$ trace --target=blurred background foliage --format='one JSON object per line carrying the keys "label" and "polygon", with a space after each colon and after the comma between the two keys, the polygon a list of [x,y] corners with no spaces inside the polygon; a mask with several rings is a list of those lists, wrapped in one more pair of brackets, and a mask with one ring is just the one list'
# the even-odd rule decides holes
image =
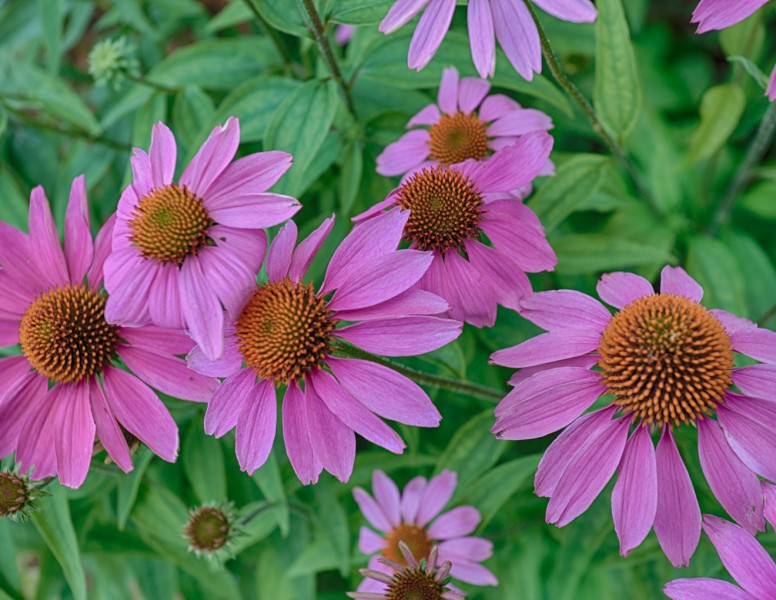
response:
{"label": "blurred background foliage", "polygon": [[[305,234],[334,211],[339,220],[322,259],[349,230],[349,218],[382,199],[398,182],[375,174],[375,156],[402,133],[408,118],[435,98],[441,70],[450,64],[473,76],[463,8],[456,14],[453,28],[431,65],[418,74],[405,66],[412,25],[387,38],[376,30],[392,0],[316,0],[348,95],[330,75],[299,0],[0,0],[0,218],[25,230],[29,192],[34,185],[44,185],[61,224],[71,179],[85,172],[95,230],[115,208],[121,190],[128,182],[131,147],[148,147],[152,125],[161,119],[171,126],[179,143],[179,166],[191,157],[213,126],[234,114],[241,120],[241,155],[267,148],[294,152],[296,164],[277,188],[302,199],[304,207],[295,220]],[[725,577],[715,553],[704,537],[689,569],[673,570],[652,535],[626,559],[620,557],[609,510],[610,485],[587,513],[561,530],[543,523],[546,500],[534,497],[531,478],[549,439],[499,443],[491,436],[492,402],[429,389],[445,420],[437,431],[398,427],[409,448],[399,457],[360,441],[353,479],[344,486],[325,474],[318,486],[303,488],[294,475],[278,441],[271,460],[251,478],[238,470],[231,435],[219,441],[203,435],[203,406],[168,399],[182,432],[179,462],[171,466],[138,449],[134,473],[124,475],[98,455],[85,486],[74,492],[54,485],[28,524],[0,521],[0,598],[292,599],[339,598],[357,586],[366,558],[357,550],[358,529],[365,523],[350,494],[353,486],[369,487],[372,469],[382,468],[402,484],[417,474],[432,475],[447,467],[460,473],[454,502],[477,505],[485,518],[477,533],[495,542],[495,556],[485,564],[501,579],[499,588],[467,589],[471,598],[537,600],[654,599],[667,580],[680,576]],[[771,69],[776,41],[765,32],[776,16],[771,6],[722,34],[695,35],[689,20],[694,3],[658,0],[600,0],[598,25],[573,25],[539,14],[564,69],[593,103],[609,135],[625,150],[618,159],[547,71],[528,84],[499,56],[494,88],[553,116],[557,176],[540,180],[527,203],[540,215],[560,259],[556,271],[532,277],[535,289],[575,288],[592,294],[600,272],[627,269],[653,279],[665,262],[684,265],[706,288],[705,302],[773,327],[776,298],[776,166],[772,160],[749,166],[744,161],[768,108],[761,75]],[[503,308],[494,329],[466,328],[460,340],[446,348],[406,363],[419,369],[506,390],[507,371],[487,364],[490,352],[520,342],[538,330]],[[189,553],[182,532],[188,509],[212,500],[231,500],[242,515],[258,511],[239,539],[233,560],[222,566]],[[682,428],[679,442],[705,512],[724,514],[704,482],[691,433]],[[351,42],[344,48],[332,42],[336,24],[358,25]],[[89,73],[89,53],[100,43],[93,65],[119,64],[119,69]],[[769,550],[776,550],[774,534],[760,537]]]}

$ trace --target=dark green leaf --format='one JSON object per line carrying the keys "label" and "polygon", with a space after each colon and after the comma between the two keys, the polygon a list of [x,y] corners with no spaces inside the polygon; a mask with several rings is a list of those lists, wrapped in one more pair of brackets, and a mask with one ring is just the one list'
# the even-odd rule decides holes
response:
{"label": "dark green leaf", "polygon": [[135,457],[133,471],[120,479],[117,488],[117,525],[120,530],[124,529],[137,497],[140,485],[144,474],[154,455],[150,450],[143,448]]}
{"label": "dark green leaf", "polygon": [[733,132],[738,124],[746,104],[745,94],[739,85],[732,83],[715,86],[706,91],[701,101],[700,112],[700,123],[691,138],[689,152],[689,160],[696,162],[708,158],[721,148]]}
{"label": "dark green leaf", "polygon": [[603,234],[571,234],[553,242],[553,246],[558,256],[557,272],[565,274],[592,274],[657,263],[666,263],[671,261],[672,257],[671,251],[648,243],[616,238]]}
{"label": "dark green leaf", "polygon": [[687,264],[687,270],[704,288],[704,304],[710,308],[720,308],[744,317],[748,316],[744,291],[745,287],[743,278],[739,264],[732,252],[722,241],[706,237],[696,237],[690,240]]}
{"label": "dark green leaf", "polygon": [[213,436],[205,435],[203,422],[201,418],[195,418],[190,422],[180,459],[185,473],[198,500],[202,503],[213,501],[227,500],[227,486],[223,452],[221,442]]}
{"label": "dark green leaf", "polygon": [[253,473],[253,478],[267,501],[273,505],[271,510],[276,516],[279,528],[284,536],[288,534],[289,528],[289,515],[288,502],[278,466],[276,456],[274,452],[272,452],[263,466]]}

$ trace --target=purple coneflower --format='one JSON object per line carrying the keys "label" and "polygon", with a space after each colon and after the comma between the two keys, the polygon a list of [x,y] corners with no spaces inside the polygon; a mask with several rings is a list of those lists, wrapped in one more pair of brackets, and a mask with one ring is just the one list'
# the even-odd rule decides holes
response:
{"label": "purple coneflower", "polygon": [[[458,70],[453,67],[444,70],[439,90],[437,105],[427,105],[407,123],[411,130],[386,148],[377,158],[377,172],[386,176],[404,175],[427,167],[445,166],[462,162],[471,159],[479,161],[489,156],[492,152],[513,144],[522,136],[533,131],[546,131],[553,128],[552,119],[541,111],[523,108],[515,101],[504,95],[498,94],[487,96],[491,86],[486,80],[477,78],[459,78]],[[553,166],[549,160],[539,175],[552,174]],[[414,128],[418,126],[428,126],[428,128]]]}
{"label": "purple coneflower", "polygon": [[367,219],[390,207],[398,206],[408,214],[403,236],[413,249],[433,251],[433,263],[419,283],[420,288],[441,296],[449,303],[451,317],[480,327],[494,325],[498,304],[515,309],[519,298],[532,290],[526,273],[553,270],[557,260],[539,220],[512,192],[531,183],[547,162],[553,143],[552,137],[542,131],[524,135],[512,145],[498,151],[484,162],[470,161],[448,166],[427,167],[412,174],[384,200],[356,218]]}
{"label": "purple coneflower", "polygon": [[[441,514],[456,489],[457,473],[446,471],[428,481],[423,477],[415,477],[400,493],[395,483],[383,471],[374,471],[372,489],[374,498],[361,488],[355,488],[353,493],[362,513],[379,534],[366,527],[360,529],[359,548],[363,553],[370,555],[369,568],[376,571],[385,571],[383,557],[399,563],[405,563],[398,544],[404,542],[416,558],[428,558],[432,547],[438,547],[439,560],[452,562],[451,577],[476,585],[497,585],[497,580],[491,571],[479,563],[492,556],[492,543],[488,540],[470,535],[482,520],[479,512],[474,506],[459,506]],[[358,587],[362,592],[385,591],[385,585],[378,581],[366,580]]]}
{"label": "purple coneflower", "polygon": [[[0,359],[0,457],[14,453],[25,471],[32,469],[35,480],[58,474],[62,485],[78,488],[87,476],[96,436],[115,463],[124,471],[132,470],[130,454],[122,428],[144,442],[152,451],[167,461],[175,461],[178,447],[178,428],[168,411],[149,385],[167,394],[189,400],[206,401],[216,388],[216,380],[192,372],[177,355],[186,354],[194,344],[182,331],[165,331],[153,326],[130,329],[110,324],[105,319],[106,298],[100,291],[114,221],[111,217],[92,241],[84,179],[82,175],[73,181],[65,219],[65,241],[63,253],[47,198],[39,186],[31,194],[28,235],[0,222],[0,281],[3,291],[0,301],[0,346],[20,344],[22,355]],[[120,358],[136,375],[114,366]]]}
{"label": "purple coneflower", "polygon": [[[700,304],[703,288],[682,269],[667,266],[662,271],[660,293],[655,293],[650,283],[640,276],[623,272],[604,275],[597,286],[599,297],[618,310],[613,317],[600,302],[580,292],[566,290],[535,293],[520,301],[520,315],[549,331],[514,347],[496,352],[491,359],[497,364],[521,369],[510,382],[515,387],[496,408],[497,420],[493,430],[500,438],[518,440],[541,437],[566,428],[547,450],[535,477],[536,494],[549,497],[547,521],[562,527],[585,511],[616,471],[620,473],[612,495],[613,518],[624,556],[643,541],[653,525],[663,550],[674,565],[687,565],[698,543],[702,521],[693,485],[675,442],[674,429],[683,425],[697,428],[700,463],[712,491],[731,516],[753,533],[764,528],[763,493],[758,475],[776,481],[776,403],[772,397],[776,378],[776,333],[721,310],[709,311]],[[765,363],[734,369],[734,351]],[[604,394],[612,401],[605,407],[588,414],[582,414]],[[660,434],[656,450],[652,434]]]}
{"label": "purple coneflower", "polygon": [[711,515],[704,515],[703,528],[716,549],[724,566],[738,583],[740,587],[726,581],[708,578],[686,579],[679,579],[669,582],[664,589],[665,594],[674,600],[771,600],[776,597],[776,565],[768,553],[757,541],[753,535],[737,525]]}
{"label": "purple coneflower", "polygon": [[[534,72],[540,73],[542,56],[539,34],[525,0],[469,0],[467,16],[472,57],[476,68],[482,78],[494,75],[496,62],[495,43],[497,39],[515,70],[527,80],[531,81]],[[408,66],[419,71],[426,66],[433,57],[450,27],[457,0],[396,0],[379,27],[380,31],[387,34],[393,33],[425,9],[413,36],[409,49]],[[590,0],[531,0],[545,11],[562,20],[574,22],[594,22],[598,13]]]}
{"label": "purple coneflower", "polygon": [[428,558],[416,559],[408,545],[399,541],[398,548],[402,558],[400,562],[385,558],[379,559],[381,565],[385,565],[385,570],[362,569],[360,573],[366,577],[368,581],[380,584],[381,593],[360,591],[347,593],[348,597],[361,600],[463,600],[463,595],[447,587],[452,564],[447,560],[437,567],[437,547],[431,548]]}
{"label": "purple coneflower", "polygon": [[239,145],[239,122],[232,116],[223,127],[216,127],[182,174],[177,184],[173,182],[177,151],[172,132],[162,123],[155,124],[149,154],[137,148],[131,161],[134,179],[120,197],[113,237],[113,251],[105,264],[105,286],[109,294],[106,315],[109,322],[130,326],[152,323],[165,328],[186,329],[207,355],[215,360],[223,351],[224,306],[230,316],[240,309],[253,287],[265,253],[266,237],[263,228],[276,225],[291,217],[301,207],[295,198],[266,192],[292,165],[292,156],[283,152],[259,152],[231,162]]}
{"label": "purple coneflower", "polygon": [[294,469],[303,484],[315,483],[323,468],[344,482],[350,478],[355,456],[355,433],[397,454],[405,449],[402,440],[380,417],[416,426],[437,426],[441,417],[425,392],[415,383],[391,369],[368,359],[335,357],[338,349],[347,346],[385,356],[410,356],[431,352],[458,337],[462,326],[458,322],[433,316],[446,311],[447,305],[440,297],[412,288],[428,269],[433,257],[427,252],[397,249],[408,214],[395,210],[354,228],[331,257],[323,284],[316,293],[312,283],[301,282],[312,260],[331,230],[333,218],[328,219],[296,247],[297,228],[290,220],[274,240],[267,255],[267,282],[255,287],[244,304],[227,323],[224,356],[212,362],[197,347],[189,357],[189,365],[204,374],[226,378],[210,401],[205,420],[205,432],[220,437],[236,426],[236,450],[241,468],[251,473],[264,463],[273,444],[276,426],[276,387],[285,385],[282,414],[285,448]]}

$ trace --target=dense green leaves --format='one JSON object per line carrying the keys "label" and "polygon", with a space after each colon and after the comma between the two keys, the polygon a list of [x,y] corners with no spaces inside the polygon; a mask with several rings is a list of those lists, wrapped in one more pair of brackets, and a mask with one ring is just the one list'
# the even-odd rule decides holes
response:
{"label": "dense green leaves", "polygon": [[744,93],[739,85],[730,83],[712,87],[703,96],[700,107],[700,122],[690,141],[689,158],[693,161],[698,161],[711,156],[723,145],[733,132],[737,125],[744,110],[746,100]]}

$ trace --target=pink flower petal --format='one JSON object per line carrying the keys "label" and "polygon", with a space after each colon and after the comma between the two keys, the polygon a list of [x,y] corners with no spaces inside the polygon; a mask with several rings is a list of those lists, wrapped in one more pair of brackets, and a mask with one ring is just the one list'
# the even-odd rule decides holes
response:
{"label": "pink flower petal", "polygon": [[[493,543],[489,540],[477,537],[456,537],[453,539],[446,539],[439,544],[439,561],[451,560],[451,562],[462,561],[476,562],[487,560],[493,553]],[[474,508],[472,507],[458,507],[461,508]]]}
{"label": "pink flower petal", "polygon": [[419,476],[412,479],[405,487],[402,493],[401,506],[402,517],[405,523],[413,525],[416,524],[417,515],[420,505],[421,500],[425,491],[427,484],[426,478]]}
{"label": "pink flower petal", "polygon": [[238,119],[234,117],[230,117],[224,126],[216,126],[184,171],[180,179],[180,185],[185,186],[198,196],[204,200],[206,209],[211,209],[208,201],[210,188],[216,182],[232,160],[239,145],[240,137],[240,131]]}
{"label": "pink flower petal", "polygon": [[325,371],[315,370],[309,374],[307,381],[311,384],[319,398],[323,401],[331,412],[348,427],[366,439],[392,452],[399,454],[403,452],[405,445],[399,436],[377,416],[347,392],[336,380],[332,375]]}
{"label": "pink flower petal", "polygon": [[717,517],[710,515],[704,515],[703,527],[716,549],[724,566],[737,582],[748,592],[757,598],[765,599],[772,598],[776,587],[776,565],[773,560],[761,545],[756,541],[755,537],[739,526]]}
{"label": "pink flower petal", "polygon": [[265,463],[272,449],[275,437],[277,421],[277,404],[275,390],[273,383],[269,381],[261,381],[255,387],[254,395],[244,405],[240,413],[236,428],[236,453],[241,470],[251,474]]}
{"label": "pink flower petal", "polygon": [[225,342],[224,352],[220,358],[214,361],[206,357],[198,346],[193,348],[186,358],[187,365],[196,372],[211,377],[229,377],[239,372],[242,368],[243,359],[234,331],[226,335]]}
{"label": "pink flower petal", "polygon": [[270,189],[291,167],[293,163],[293,158],[291,154],[279,151],[256,152],[233,162],[226,167],[208,191],[207,198],[207,208],[211,211],[232,206],[234,196],[244,197],[260,195]]}
{"label": "pink flower petal", "polygon": [[527,272],[553,271],[557,263],[557,256],[547,240],[543,230],[538,230],[522,219],[518,218],[526,209],[518,204],[511,201],[498,201],[489,204],[480,225],[481,229],[488,237],[499,252],[509,257],[521,269]]}
{"label": "pink flower petal", "polygon": [[701,0],[693,13],[691,23],[698,23],[697,33],[701,34],[709,31],[727,28],[748,17],[767,2],[767,0],[742,0],[732,3],[722,0]]}
{"label": "pink flower petal", "polygon": [[529,367],[583,355],[598,350],[600,336],[580,334],[564,334],[557,332],[552,332],[538,335],[516,346],[495,352],[491,356],[491,362],[498,365],[515,368]]}
{"label": "pink flower petal", "polygon": [[[453,578],[472,584],[481,586],[485,585],[494,586],[498,585],[498,581],[494,574],[485,567],[476,563],[465,561],[460,561],[453,564],[450,573]],[[463,598],[463,595],[457,595],[451,598]],[[447,599],[447,596],[442,597]]]}
{"label": "pink flower petal", "polygon": [[217,388],[209,402],[204,421],[204,429],[206,434],[220,438],[236,426],[245,404],[255,398],[257,382],[255,373],[249,367],[241,370],[236,374],[226,378]]}
{"label": "pink flower petal", "polygon": [[591,23],[595,21],[597,17],[597,12],[595,6],[588,0],[534,0],[536,4],[546,12],[556,17],[565,21],[576,22],[584,22]]}
{"label": "pink flower petal", "polygon": [[296,224],[292,221],[288,221],[279,231],[270,246],[267,255],[267,274],[269,282],[276,282],[286,277],[290,267],[293,251],[297,241],[297,229]]}
{"label": "pink flower petal", "polygon": [[152,139],[149,151],[149,156],[153,186],[156,188],[161,188],[171,183],[173,179],[176,164],[177,152],[177,146],[173,135],[169,128],[161,122],[157,122],[152,129]]}
{"label": "pink flower petal", "polygon": [[510,255],[485,245],[476,240],[467,240],[464,245],[471,265],[480,275],[483,284],[488,283],[495,301],[501,305],[518,311],[519,305],[519,300],[524,296],[531,293],[531,284],[524,272],[514,263]]}
{"label": "pink flower petal", "polygon": [[411,356],[423,354],[437,349],[456,339],[460,335],[462,324],[457,321],[426,316],[403,317],[363,322],[336,330],[336,335],[366,351],[386,356]]}
{"label": "pink flower petal", "polygon": [[725,433],[728,443],[745,465],[754,472],[773,481],[776,481],[776,436],[776,431],[764,425],[756,415],[753,417],[736,410],[729,402],[728,406],[719,406],[717,410],[718,420]]}
{"label": "pink flower petal", "polygon": [[[39,389],[31,389],[32,394],[24,399],[35,402],[30,408],[18,435],[18,445],[16,449],[16,463],[21,466],[24,473],[33,467],[33,479],[40,479],[57,474],[56,453],[55,449],[58,425],[61,409],[66,408],[57,401],[57,396],[61,391],[62,386],[58,385],[44,393],[40,393]],[[40,379],[46,384],[45,377]],[[38,388],[34,383],[32,388]]]}
{"label": "pink flower petal", "polygon": [[351,476],[355,457],[355,436],[353,430],[345,424],[329,410],[324,402],[317,394],[313,386],[309,385],[304,389],[305,407],[304,412],[306,416],[308,433],[315,454],[316,462],[342,482],[347,482]]}
{"label": "pink flower petal", "polygon": [[601,334],[611,319],[611,314],[601,303],[587,295],[577,291],[569,290],[558,290],[531,294],[523,298],[520,302],[520,315],[542,328],[549,331],[577,330],[592,334]]}
{"label": "pink flower petal", "polygon": [[301,205],[297,199],[284,195],[268,193],[247,194],[233,195],[221,201],[219,207],[209,211],[209,215],[218,223],[235,228],[256,229],[271,227],[279,224],[289,219],[300,210]]}
{"label": "pink flower petal", "polygon": [[377,157],[377,172],[381,175],[388,177],[402,175],[424,162],[430,155],[430,133],[424,129],[419,130],[415,129],[406,133],[397,141],[387,146]]}
{"label": "pink flower petal", "polygon": [[459,75],[456,67],[448,67],[443,70],[439,90],[437,103],[442,112],[450,115],[455,114],[458,110],[458,93]]}
{"label": "pink flower petal", "polygon": [[387,14],[379,26],[379,31],[386,34],[392,33],[414,18],[425,6],[430,0],[396,0]]}
{"label": "pink flower petal", "polygon": [[146,325],[149,321],[149,313],[148,309],[150,292],[159,271],[154,262],[143,260],[134,248],[128,248],[115,251],[107,257],[105,264],[105,286],[109,294],[105,309],[105,317],[108,322],[135,327]]}
{"label": "pink flower petal", "polygon": [[428,64],[441,44],[450,26],[456,5],[456,0],[430,0],[430,1],[418,24],[410,44],[408,58],[408,65],[410,69],[420,70]]}
{"label": "pink flower petal", "polygon": [[542,371],[562,367],[578,367],[589,370],[597,363],[600,358],[597,354],[589,354],[584,356],[571,358],[544,364],[533,367],[523,368],[513,374],[511,378],[507,381],[510,386],[516,386],[523,381]]}
{"label": "pink flower petal", "polygon": [[460,80],[458,88],[458,102],[460,111],[467,114],[475,111],[487,94],[491,87],[488,81],[478,78],[468,77]]}
{"label": "pink flower petal", "polygon": [[71,187],[70,196],[65,217],[65,256],[71,281],[75,283],[81,283],[93,259],[94,249],[89,222],[89,212],[84,178],[82,174],[74,180]]}
{"label": "pink flower petal", "polygon": [[375,499],[380,506],[384,515],[385,515],[393,528],[397,526],[401,523],[400,506],[401,499],[398,487],[384,472],[377,470],[373,472],[372,485],[373,493]]}
{"label": "pink flower petal", "polygon": [[776,527],[776,486],[766,482],[761,482],[764,496],[765,499],[764,514],[767,520],[771,525],[771,527]]}
{"label": "pink flower petal", "polygon": [[296,475],[304,485],[317,483],[322,467],[314,452],[312,443],[309,437],[305,401],[305,397],[295,382],[290,382],[283,399],[282,414],[283,435],[287,454]]}
{"label": "pink flower petal", "polygon": [[426,315],[438,315],[445,312],[449,309],[449,304],[442,298],[429,292],[412,288],[393,298],[375,305],[359,309],[341,311],[337,311],[337,318],[346,321],[366,321],[387,318]]}
{"label": "pink flower petal", "polygon": [[672,294],[688,298],[696,302],[700,302],[703,296],[703,289],[685,270],[680,267],[673,267],[666,265],[661,272],[661,286],[660,291],[664,294]]}
{"label": "pink flower petal", "polygon": [[481,516],[478,510],[472,506],[459,506],[438,516],[428,528],[428,535],[430,539],[437,540],[448,540],[469,535],[475,530],[481,520]]}
{"label": "pink flower petal", "polygon": [[776,332],[766,329],[761,328],[738,330],[729,337],[734,350],[757,360],[770,364],[776,364]]}
{"label": "pink flower petal", "polygon": [[[133,155],[130,159],[130,162],[133,175],[133,180],[130,186],[134,196],[133,203],[136,204],[139,199],[145,196],[154,189],[152,170],[149,155],[144,151],[135,147],[133,151]],[[120,201],[119,209],[123,208]]]}
{"label": "pink flower petal", "polygon": [[533,71],[539,73],[541,69],[541,49],[538,31],[530,13],[522,1],[508,0],[491,0],[496,37],[510,62],[518,73],[527,81],[531,81],[533,77]]}
{"label": "pink flower petal", "polygon": [[58,474],[61,484],[67,487],[78,488],[85,480],[89,470],[94,444],[96,429],[90,406],[88,381],[66,386],[58,385],[53,388],[50,399],[58,405],[53,410],[58,414],[55,437],[55,446]]}
{"label": "pink flower petal", "polygon": [[370,524],[379,531],[386,533],[392,530],[393,526],[384,512],[381,506],[366,491],[359,487],[353,488],[353,495],[358,505],[361,512]]}
{"label": "pink flower petal", "polygon": [[612,494],[612,511],[615,527],[620,543],[620,554],[626,556],[645,539],[652,527],[657,507],[657,482],[655,450],[647,427],[638,426],[628,441],[618,469],[619,475]]}
{"label": "pink flower petal", "polygon": [[758,600],[740,588],[726,581],[704,578],[695,578],[693,579],[677,579],[666,584],[663,591],[670,598],[674,600]]}
{"label": "pink flower petal", "polygon": [[103,268],[106,260],[112,251],[112,242],[113,230],[116,220],[116,215],[114,212],[106,221],[99,231],[94,241],[93,258],[86,274],[91,290],[99,290],[102,285],[104,277]]}
{"label": "pink flower petal", "polygon": [[[450,303],[450,316],[457,321],[467,322],[477,327],[492,326],[495,321],[497,309],[495,295],[491,287],[483,278],[482,274],[474,268],[472,264],[457,253],[452,251],[446,253],[443,259],[437,254],[427,273],[427,277],[421,284],[445,298]],[[429,282],[435,280],[439,283],[429,285]]]}
{"label": "pink flower petal", "polygon": [[487,135],[490,137],[515,137],[524,135],[532,132],[545,131],[552,129],[553,125],[552,119],[546,114],[536,109],[517,109],[494,121],[487,129]]}
{"label": "pink flower petal", "polygon": [[721,322],[724,328],[729,335],[742,331],[749,330],[754,330],[758,328],[757,324],[749,320],[732,314],[720,309],[712,309],[710,312]]}
{"label": "pink flower petal", "polygon": [[747,468],[730,447],[721,428],[715,420],[703,419],[697,423],[698,431],[698,449],[701,465],[706,479],[715,495],[727,512],[753,535],[765,529],[765,520],[763,514],[763,496],[761,486],[757,475]]}
{"label": "pink flower petal", "polygon": [[202,402],[208,402],[215,391],[218,384],[217,380],[199,373],[187,367],[186,362],[182,359],[130,346],[121,346],[118,351],[120,357],[135,375],[152,387],[170,396],[181,399]]}
{"label": "pink flower petal", "polygon": [[469,0],[467,17],[472,58],[478,73],[483,79],[494,75],[495,69],[495,38],[493,18],[489,0]]}
{"label": "pink flower petal", "polygon": [[299,243],[296,249],[293,253],[289,269],[288,274],[292,281],[298,282],[304,277],[311,263],[326,240],[334,224],[335,218],[333,214],[331,217],[324,220],[321,225],[317,228],[307,237]]}
{"label": "pink flower petal", "polygon": [[387,367],[364,360],[352,359],[329,358],[327,364],[342,386],[347,391],[368,409],[381,417],[414,426],[427,427],[437,427],[442,417],[423,389],[411,380]]}
{"label": "pink flower petal", "polygon": [[177,456],[178,446],[178,428],[167,409],[153,391],[139,380],[125,371],[108,366],[103,370],[103,382],[106,398],[111,411],[122,426],[145,444],[156,454],[168,462],[174,462]]}
{"label": "pink flower petal", "polygon": [[407,128],[425,125],[429,126],[434,124],[442,117],[438,107],[434,104],[430,104],[422,109],[411,118],[407,124]]}
{"label": "pink flower petal", "polygon": [[479,110],[480,119],[487,122],[493,121],[508,114],[512,111],[520,109],[520,105],[514,100],[502,94],[495,94],[485,98]]}
{"label": "pink flower petal", "polygon": [[133,467],[127,442],[123,432],[108,406],[106,398],[101,386],[95,377],[89,381],[89,397],[91,404],[91,412],[94,418],[97,436],[110,457],[125,473],[132,471]]}
{"label": "pink flower petal", "polygon": [[772,70],[770,75],[769,80],[766,91],[766,95],[771,102],[776,101],[776,65]]}
{"label": "pink flower petal", "polygon": [[361,552],[368,555],[378,552],[383,549],[384,542],[383,538],[367,527],[362,526],[359,531],[359,538],[358,547]]}
{"label": "pink flower petal", "polygon": [[476,181],[479,191],[484,193],[503,192],[510,192],[531,182],[545,165],[553,146],[553,138],[542,130],[525,134],[513,145],[498,151],[485,162],[477,164],[472,170],[472,177]]}
{"label": "pink flower petal", "polygon": [[29,221],[30,241],[34,246],[36,261],[38,267],[50,286],[58,285],[64,288],[70,281],[66,260],[58,236],[56,227],[48,200],[41,186],[37,186],[32,191],[30,198]]}
{"label": "pink flower petal", "polygon": [[602,275],[597,285],[597,291],[600,298],[609,305],[619,309],[621,309],[638,299],[655,293],[651,284],[644,278],[638,275],[625,272],[614,272]]}
{"label": "pink flower petal", "polygon": [[201,348],[204,354],[211,359],[218,359],[223,352],[224,346],[223,334],[224,324],[224,313],[218,298],[205,277],[199,261],[195,257],[191,257],[181,266],[180,285],[182,308],[187,327],[191,331],[191,336]]}
{"label": "pink flower petal", "polygon": [[[153,280],[153,301],[148,301],[148,315],[154,324],[167,329],[185,329],[185,323],[182,308],[180,286],[180,270],[176,264],[158,264],[155,269],[155,276]],[[204,258],[203,254],[210,253],[200,253],[200,259]],[[204,268],[209,271],[206,261]],[[126,295],[132,295],[125,292]]]}
{"label": "pink flower petal", "polygon": [[654,529],[661,547],[672,564],[676,567],[687,566],[697,546],[700,537],[701,525],[700,510],[690,477],[679,453],[670,430],[666,426],[657,447],[656,455],[658,494],[657,509],[654,522]]}
{"label": "pink flower petal", "polygon": [[132,345],[151,351],[167,354],[176,355],[184,355],[194,348],[195,344],[183,331],[170,330],[150,325],[139,328],[122,328],[120,331],[120,337]]}
{"label": "pink flower petal", "polygon": [[445,470],[438,475],[432,478],[426,486],[420,499],[416,523],[419,527],[425,527],[444,507],[451,498],[455,490],[457,483],[457,473]]}
{"label": "pink flower petal", "polygon": [[569,462],[558,482],[548,504],[546,518],[548,523],[553,523],[560,527],[564,526],[584,512],[599,494],[611,478],[620,463],[626,443],[629,426],[628,419],[619,419],[608,422],[602,434],[583,446]]}
{"label": "pink flower petal", "polygon": [[[17,448],[21,441],[20,436],[28,420],[34,417],[36,411],[48,412],[43,403],[48,390],[48,380],[34,371],[29,371],[29,364],[24,357],[12,357],[19,359],[24,364],[26,372],[16,378],[5,390],[4,396],[0,401],[0,456],[4,457],[15,451],[17,452],[17,462],[21,462],[21,456]],[[11,358],[3,359],[3,363],[7,363]]]}

